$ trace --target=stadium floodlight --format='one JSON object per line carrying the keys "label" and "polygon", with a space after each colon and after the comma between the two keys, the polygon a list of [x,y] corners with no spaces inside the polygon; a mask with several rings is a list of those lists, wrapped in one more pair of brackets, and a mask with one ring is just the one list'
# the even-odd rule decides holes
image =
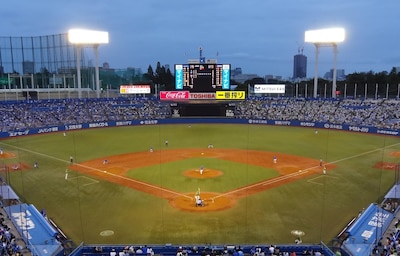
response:
{"label": "stadium floodlight", "polygon": [[107,44],[109,43],[109,39],[108,32],[102,31],[98,31],[82,29],[70,29],[68,33],[68,39],[70,43],[75,44],[86,44],[90,45],[97,44]]}
{"label": "stadium floodlight", "polygon": [[323,46],[332,46],[334,49],[334,60],[333,77],[332,94],[332,98],[336,98],[336,78],[337,48],[337,44],[345,40],[345,30],[342,28],[331,28],[329,29],[311,30],[305,31],[305,42],[314,44],[316,48],[315,74],[314,79],[314,92],[313,97],[315,98],[317,97],[318,75],[318,62],[319,48]]}
{"label": "stadium floodlight", "polygon": [[77,70],[78,92],[79,98],[81,98],[81,82],[80,59],[80,51],[81,47],[88,46],[93,46],[95,53],[95,71],[96,87],[97,97],[101,96],[100,95],[100,85],[99,76],[98,53],[98,46],[101,44],[109,44],[109,37],[108,32],[82,29],[70,29],[68,32],[68,38],[69,42],[73,44],[77,47],[76,52],[76,66]]}

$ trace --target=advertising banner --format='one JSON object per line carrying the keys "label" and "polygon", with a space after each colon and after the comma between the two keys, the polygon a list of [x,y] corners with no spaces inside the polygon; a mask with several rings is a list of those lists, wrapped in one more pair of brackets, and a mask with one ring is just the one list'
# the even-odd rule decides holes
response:
{"label": "advertising banner", "polygon": [[255,84],[254,87],[254,93],[265,93],[280,94],[284,94],[285,92],[285,84]]}
{"label": "advertising banner", "polygon": [[190,99],[196,99],[194,100],[203,99],[214,99],[216,98],[215,93],[209,92],[211,93],[190,93]]}
{"label": "advertising banner", "polygon": [[244,100],[246,95],[245,91],[217,91],[216,94],[216,99],[233,100]]}
{"label": "advertising banner", "polygon": [[120,94],[150,94],[151,92],[150,85],[120,85]]}
{"label": "advertising banner", "polygon": [[160,100],[189,100],[190,95],[189,91],[160,91]]}

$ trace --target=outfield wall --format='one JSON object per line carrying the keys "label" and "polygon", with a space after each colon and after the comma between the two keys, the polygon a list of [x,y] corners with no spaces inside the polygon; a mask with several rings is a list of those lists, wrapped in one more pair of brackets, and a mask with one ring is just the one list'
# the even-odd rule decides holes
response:
{"label": "outfield wall", "polygon": [[400,131],[398,130],[383,129],[369,126],[359,126],[344,124],[336,124],[321,122],[315,122],[292,120],[272,120],[250,119],[220,118],[178,118],[176,119],[173,118],[169,119],[161,119],[139,120],[110,121],[104,122],[95,122],[79,124],[56,126],[51,126],[39,128],[5,132],[0,132],[0,138],[6,138],[20,136],[42,134],[56,132],[65,132],[73,130],[77,130],[93,128],[100,128],[124,126],[144,125],[179,124],[185,124],[206,123],[215,124],[219,123],[230,124],[257,124],[281,126],[304,127],[318,129],[327,129],[365,133],[389,135],[394,136],[400,136]]}

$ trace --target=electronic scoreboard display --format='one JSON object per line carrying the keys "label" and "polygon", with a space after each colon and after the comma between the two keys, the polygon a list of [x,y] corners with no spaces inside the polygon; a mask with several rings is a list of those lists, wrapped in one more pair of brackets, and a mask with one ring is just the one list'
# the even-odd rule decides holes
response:
{"label": "electronic scoreboard display", "polygon": [[192,92],[212,92],[224,90],[230,90],[230,64],[201,63],[196,64],[175,64],[175,90],[186,90]]}

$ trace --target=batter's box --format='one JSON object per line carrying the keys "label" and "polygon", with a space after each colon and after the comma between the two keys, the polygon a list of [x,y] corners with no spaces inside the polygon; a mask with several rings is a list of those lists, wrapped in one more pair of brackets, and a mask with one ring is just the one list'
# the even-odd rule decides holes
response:
{"label": "batter's box", "polygon": [[318,176],[314,178],[307,180],[307,182],[314,184],[320,185],[324,185],[325,184],[324,180],[325,178],[332,179],[338,179],[340,178],[335,176],[329,175],[322,175]]}
{"label": "batter's box", "polygon": [[82,176],[75,176],[77,177],[72,177],[67,179],[67,181],[77,180],[77,182],[78,182],[80,186],[84,186],[93,185],[99,183],[99,181],[91,178],[90,177]]}

